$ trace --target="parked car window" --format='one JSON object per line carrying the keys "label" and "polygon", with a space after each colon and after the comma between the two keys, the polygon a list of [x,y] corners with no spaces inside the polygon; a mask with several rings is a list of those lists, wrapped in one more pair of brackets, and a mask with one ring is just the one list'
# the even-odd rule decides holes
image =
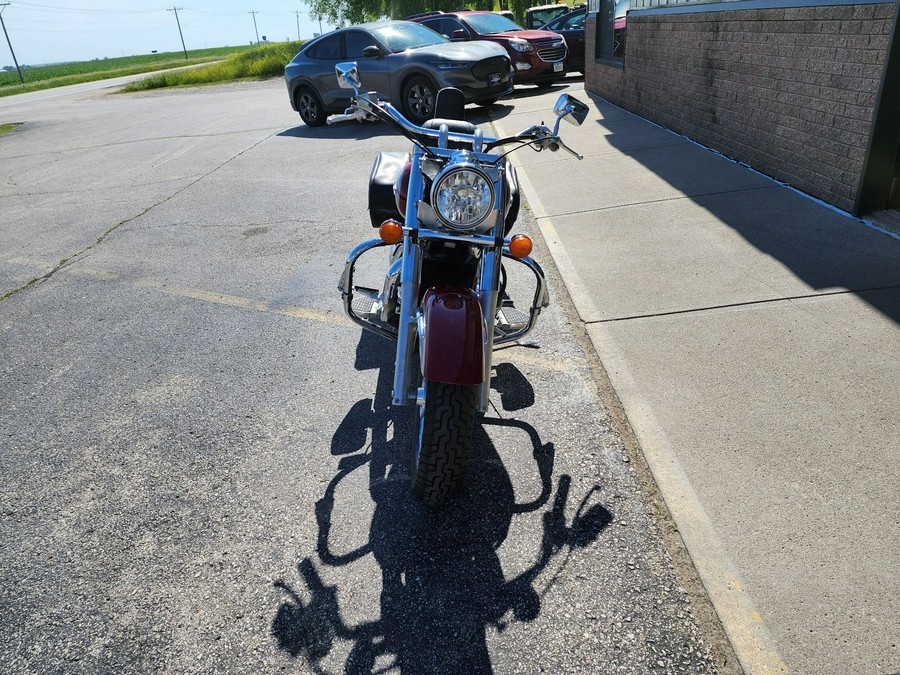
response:
{"label": "parked car window", "polygon": [[576,14],[572,14],[557,20],[557,25],[556,30],[563,30],[582,29],[584,26],[586,16],[586,12],[581,12]]}
{"label": "parked car window", "polygon": [[[465,30],[464,24],[456,18],[450,17],[442,20],[442,30],[439,32],[452,38],[453,34],[456,30]],[[468,31],[465,32],[468,36]]]}
{"label": "parked car window", "polygon": [[340,60],[342,57],[342,34],[337,34],[326,38],[319,42],[315,45],[310,56],[315,59],[324,60]]}
{"label": "parked car window", "polygon": [[[427,21],[423,21],[422,24],[438,33],[447,37],[451,37],[454,29],[463,27],[457,22],[453,22],[448,18],[436,18]],[[456,23],[456,25],[451,27],[451,23]]]}
{"label": "parked car window", "polygon": [[372,33],[388,46],[392,52],[397,53],[409,49],[446,42],[448,41],[439,34],[422,24],[408,22],[395,22],[387,25],[372,27]]}
{"label": "parked car window", "polygon": [[558,4],[554,5],[548,5],[533,7],[526,10],[526,26],[529,28],[537,28],[546,24],[557,17],[570,11],[570,8],[564,4]]}
{"label": "parked car window", "polygon": [[363,57],[363,49],[367,47],[375,45],[373,38],[367,34],[360,31],[350,31],[345,34],[345,53],[347,59],[358,59]]}
{"label": "parked car window", "polygon": [[466,16],[466,20],[471,27],[477,32],[484,35],[512,31],[519,31],[524,30],[521,26],[501,15],[493,13],[478,13]]}
{"label": "parked car window", "polygon": [[453,17],[444,17],[422,22],[423,24],[444,36],[452,38],[454,31],[459,30],[465,30],[464,23]]}
{"label": "parked car window", "polygon": [[438,19],[423,20],[421,24],[438,33],[443,34],[442,26],[444,22],[444,19],[436,18]]}

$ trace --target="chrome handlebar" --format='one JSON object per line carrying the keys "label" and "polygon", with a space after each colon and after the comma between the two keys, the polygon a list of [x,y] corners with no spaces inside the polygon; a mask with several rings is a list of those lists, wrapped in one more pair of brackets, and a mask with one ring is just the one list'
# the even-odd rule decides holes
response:
{"label": "chrome handlebar", "polygon": [[[383,101],[376,98],[375,92],[370,92],[366,95],[360,95],[357,91],[357,96],[352,99],[351,106],[345,110],[345,114],[329,116],[326,121],[328,125],[345,121],[367,119],[374,120],[378,119],[377,115],[373,110],[377,109],[389,116],[409,133],[421,137],[431,138],[437,140],[441,138],[441,130],[422,127],[413,124],[398,110],[388,101]],[[472,144],[476,135],[459,132],[447,131],[447,140]],[[495,139],[483,137],[482,142],[486,144]]]}
{"label": "chrome handlebar", "polygon": [[[376,92],[369,92],[366,96],[360,94],[360,82],[355,63],[338,64],[336,71],[339,83],[342,88],[352,89],[355,95],[345,113],[329,116],[326,120],[328,125],[353,120],[375,120],[385,113],[412,138],[425,138],[438,140],[441,147],[447,147],[448,142],[471,143],[474,151],[479,154],[485,145],[491,146],[497,139],[484,137],[480,129],[473,134],[450,131],[443,125],[438,129],[431,129],[414,125],[398,110],[390,102],[378,100]],[[554,152],[562,148],[580,160],[584,157],[570,148],[563,142],[558,133],[562,117],[572,112],[576,105],[584,109],[576,124],[581,124],[588,107],[566,95],[565,99],[561,98],[554,110],[557,114],[556,122],[552,130],[542,124],[530,127],[505,142],[522,141],[530,145],[537,151],[548,149]]]}

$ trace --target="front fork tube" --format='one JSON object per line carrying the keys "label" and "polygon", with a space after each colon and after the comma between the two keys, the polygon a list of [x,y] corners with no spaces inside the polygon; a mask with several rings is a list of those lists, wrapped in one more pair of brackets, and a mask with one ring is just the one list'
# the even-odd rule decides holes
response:
{"label": "front fork tube", "polygon": [[393,398],[393,405],[403,405],[416,398],[410,396],[411,374],[409,366],[412,362],[418,328],[417,323],[418,300],[420,287],[422,252],[420,247],[411,236],[406,235],[403,241],[403,254],[400,275],[400,298],[398,336],[394,375]]}
{"label": "front fork tube", "polygon": [[494,321],[497,311],[499,280],[502,257],[502,248],[485,250],[481,263],[476,291],[482,310],[483,321],[484,355],[483,359],[484,369],[484,379],[480,389],[477,404],[478,411],[484,413],[488,412],[492,367],[492,358],[494,335]]}

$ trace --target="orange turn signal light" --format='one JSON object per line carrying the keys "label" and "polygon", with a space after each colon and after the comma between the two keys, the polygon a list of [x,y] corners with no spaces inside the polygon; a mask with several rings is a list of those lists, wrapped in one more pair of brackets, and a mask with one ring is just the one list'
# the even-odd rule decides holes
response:
{"label": "orange turn signal light", "polygon": [[393,219],[386,219],[381,225],[379,229],[379,235],[382,241],[388,244],[396,244],[403,240],[403,229],[401,224],[397,221]]}
{"label": "orange turn signal light", "polygon": [[512,237],[509,244],[509,253],[515,258],[520,259],[526,257],[531,253],[533,246],[531,239],[527,236],[522,234],[519,234]]}

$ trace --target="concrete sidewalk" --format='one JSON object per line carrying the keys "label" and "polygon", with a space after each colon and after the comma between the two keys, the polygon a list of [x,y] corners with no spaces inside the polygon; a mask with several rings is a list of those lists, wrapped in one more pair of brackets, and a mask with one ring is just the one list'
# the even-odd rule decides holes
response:
{"label": "concrete sidewalk", "polygon": [[543,93],[523,91],[512,106],[496,105],[491,116],[500,136],[510,134],[539,120],[552,121],[552,105],[563,90],[591,105],[591,113],[582,128],[563,124],[563,139],[586,157],[580,162],[566,153],[514,153],[524,191],[587,330],[619,396],[652,471],[746,673],[769,672],[883,674],[900,672],[900,423],[900,241],[586,93],[578,82]]}

